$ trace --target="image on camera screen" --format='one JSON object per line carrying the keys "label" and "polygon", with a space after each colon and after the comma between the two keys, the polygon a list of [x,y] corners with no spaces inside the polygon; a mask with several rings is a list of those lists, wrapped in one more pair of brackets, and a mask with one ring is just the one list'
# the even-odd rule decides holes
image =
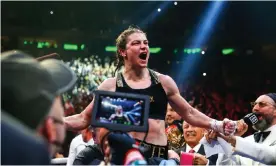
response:
{"label": "image on camera screen", "polygon": [[96,115],[96,120],[99,122],[103,123],[120,124],[127,125],[142,126],[143,124],[143,119],[144,101],[142,100],[126,98],[117,98],[106,96],[100,96],[100,108]]}

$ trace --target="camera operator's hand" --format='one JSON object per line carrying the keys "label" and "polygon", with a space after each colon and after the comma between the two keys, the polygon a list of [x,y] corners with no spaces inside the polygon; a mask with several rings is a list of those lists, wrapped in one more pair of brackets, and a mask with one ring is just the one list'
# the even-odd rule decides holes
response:
{"label": "camera operator's hand", "polygon": [[[109,145],[111,149],[112,156],[111,163],[113,163],[117,165],[124,165],[124,161],[127,154],[130,150],[135,149],[134,147],[133,149],[133,144],[135,144],[135,140],[127,134],[123,133],[112,133],[108,136],[107,140],[108,138]],[[137,152],[139,152],[138,150],[137,148]]]}

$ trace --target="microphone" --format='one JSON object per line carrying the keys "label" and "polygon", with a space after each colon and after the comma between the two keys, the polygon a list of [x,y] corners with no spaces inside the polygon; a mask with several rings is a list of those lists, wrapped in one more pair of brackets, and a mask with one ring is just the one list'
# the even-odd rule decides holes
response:
{"label": "microphone", "polygon": [[[249,125],[253,126],[259,122],[259,115],[256,113],[250,113],[248,114],[242,118],[242,122],[243,121],[248,125]],[[237,132],[238,131],[237,127],[235,131]]]}
{"label": "microphone", "polygon": [[254,113],[250,113],[248,114],[243,118],[244,122],[248,125],[254,125],[258,123],[259,121],[258,114]]}

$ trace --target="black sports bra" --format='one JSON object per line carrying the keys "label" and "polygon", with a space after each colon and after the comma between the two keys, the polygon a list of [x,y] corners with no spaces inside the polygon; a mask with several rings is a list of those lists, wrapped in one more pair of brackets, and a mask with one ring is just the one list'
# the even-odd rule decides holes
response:
{"label": "black sports bra", "polygon": [[162,86],[158,77],[154,71],[150,69],[148,69],[151,77],[151,83],[150,87],[143,89],[133,89],[128,86],[124,78],[122,73],[120,71],[117,75],[116,86],[116,92],[133,93],[146,95],[150,96],[150,103],[149,118],[153,119],[157,119],[164,120],[165,118],[167,106],[168,103],[167,96]]}

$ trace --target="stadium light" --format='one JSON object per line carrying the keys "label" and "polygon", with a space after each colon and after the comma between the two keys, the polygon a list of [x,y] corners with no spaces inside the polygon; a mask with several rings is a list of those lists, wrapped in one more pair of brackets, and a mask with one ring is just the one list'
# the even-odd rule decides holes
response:
{"label": "stadium light", "polygon": [[183,51],[184,53],[189,54],[193,54],[202,53],[202,49],[200,48],[185,48]]}
{"label": "stadium light", "polygon": [[83,43],[80,47],[81,50],[84,50],[85,46]]}
{"label": "stadium light", "polygon": [[[105,49],[106,52],[116,52],[117,50],[116,46],[106,46]],[[152,54],[157,53],[158,53],[163,49],[159,47],[153,47],[149,49],[150,53],[154,53]]]}
{"label": "stadium light", "polygon": [[227,49],[223,49],[222,52],[223,55],[227,55],[233,53],[235,50],[232,48],[225,48]]}
{"label": "stadium light", "polygon": [[150,53],[159,53],[162,49],[159,47],[154,47],[150,48]]}
{"label": "stadium light", "polygon": [[116,52],[117,50],[116,46],[106,46],[105,49],[106,52]]}
{"label": "stadium light", "polygon": [[64,50],[76,50],[74,51],[78,50],[78,45],[74,44],[64,44],[63,46]]}

